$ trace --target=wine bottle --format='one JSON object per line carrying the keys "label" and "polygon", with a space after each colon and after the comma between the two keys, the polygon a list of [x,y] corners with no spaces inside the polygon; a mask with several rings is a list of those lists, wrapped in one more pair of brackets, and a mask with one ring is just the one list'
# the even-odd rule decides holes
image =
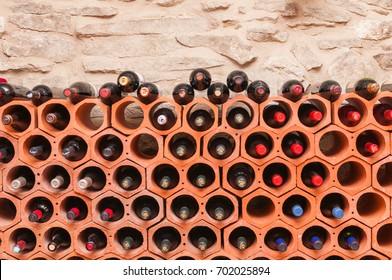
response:
{"label": "wine bottle", "polygon": [[215,82],[208,87],[207,94],[209,101],[215,104],[222,104],[226,102],[229,98],[230,94],[229,88],[223,83],[219,82]]}
{"label": "wine bottle", "polygon": [[339,233],[338,238],[338,242],[339,244],[343,249],[355,251],[359,250],[360,246],[360,242],[362,238],[362,236],[360,228],[356,226],[349,226],[344,229]]}
{"label": "wine bottle", "polygon": [[121,201],[116,198],[112,197],[107,197],[103,199],[98,203],[98,206],[100,214],[100,219],[103,221],[117,221],[123,217],[124,215],[124,207],[121,202]]}
{"label": "wine bottle", "polygon": [[176,112],[174,107],[165,107],[159,106],[156,108],[150,113],[151,117],[151,121],[154,127],[159,130],[168,130],[172,128],[175,124],[177,120],[177,112]]}
{"label": "wine bottle", "polygon": [[274,228],[267,232],[265,239],[265,242],[268,247],[273,250],[283,252],[281,253],[286,252],[291,241],[289,234],[286,229],[278,227],[279,228]]}
{"label": "wine bottle", "polygon": [[98,231],[97,231],[89,234],[87,237],[86,247],[87,251],[92,251],[104,248],[104,246],[105,248],[107,243],[106,238],[102,232]]}
{"label": "wine bottle", "polygon": [[188,159],[194,155],[196,151],[195,143],[190,138],[187,134],[183,134],[185,135],[178,135],[175,140],[173,136],[174,141],[172,141],[170,146],[171,152],[175,158],[184,160]]}
{"label": "wine bottle", "polygon": [[307,147],[306,141],[302,135],[296,132],[290,132],[283,138],[282,143],[282,148],[285,155],[289,157],[294,159],[299,157],[303,154]]}
{"label": "wine bottle", "polygon": [[303,97],[304,92],[304,88],[301,82],[297,80],[293,79],[284,83],[281,90],[281,95],[286,98],[294,102],[298,101],[299,100]]}
{"label": "wine bottle", "polygon": [[328,100],[332,102],[336,101],[340,96],[342,92],[342,89],[339,83],[333,80],[327,80],[319,84],[321,85],[310,92],[313,94],[315,94]]}
{"label": "wine bottle", "polygon": [[247,227],[243,226],[241,227],[235,228],[229,235],[229,240],[230,244],[236,248],[241,251],[243,251],[250,247],[256,240],[256,235],[254,231]]}
{"label": "wine bottle", "polygon": [[81,172],[81,175],[78,184],[79,189],[86,190],[86,189],[93,190],[97,191],[102,189],[105,186],[106,182],[106,178],[104,173],[98,168],[90,168],[92,169],[85,170]]}
{"label": "wine bottle", "polygon": [[129,166],[125,165],[120,167],[115,171],[115,177],[116,181],[119,185],[119,186],[125,190],[133,190],[137,189],[140,185],[142,181],[142,178],[140,173],[138,169],[132,166]]}
{"label": "wine bottle", "polygon": [[177,186],[179,182],[179,174],[177,170],[177,169],[172,166],[167,164],[162,164],[164,165],[160,165],[154,169],[153,173],[153,177],[154,181],[160,188],[165,189],[171,189]]}
{"label": "wine bottle", "polygon": [[342,195],[338,193],[331,193],[324,197],[321,202],[320,207],[321,213],[326,217],[336,219],[342,219],[344,216],[344,199]]}
{"label": "wine bottle", "polygon": [[245,72],[244,72],[240,70],[234,70],[227,76],[226,83],[230,90],[237,93],[240,92],[244,91],[247,89],[249,81],[248,77]]}
{"label": "wine bottle", "polygon": [[132,207],[139,218],[143,220],[151,220],[155,218],[158,214],[160,210],[158,202],[151,196],[146,195],[138,197],[133,203]]}
{"label": "wine bottle", "polygon": [[211,167],[211,166],[204,164],[193,164],[188,171],[187,176],[192,185],[197,187],[198,188],[205,188],[211,185],[215,180],[215,172]]}
{"label": "wine bottle", "polygon": [[124,250],[129,250],[133,248],[134,243],[135,243],[133,238],[131,236],[128,236],[124,237],[121,241],[121,245]]}
{"label": "wine bottle", "polygon": [[2,82],[4,83],[0,83],[0,106],[2,106],[10,102],[16,98],[19,99],[26,99],[25,95],[29,90],[26,88],[21,86],[13,85],[10,84],[6,82]]}
{"label": "wine bottle", "polygon": [[208,227],[204,226],[195,226],[197,227],[193,227],[189,233],[189,237],[188,237],[192,244],[201,251],[205,251],[209,248],[216,242],[217,238],[213,230]]}
{"label": "wine bottle", "polygon": [[234,206],[232,202],[227,197],[219,195],[209,198],[209,199],[206,204],[206,209],[209,216],[218,221],[220,221],[224,220],[230,216],[232,214],[234,210]]}
{"label": "wine bottle", "polygon": [[373,108],[373,116],[375,117],[376,121],[382,125],[392,125],[392,105],[391,105],[387,103],[377,103]]}
{"label": "wine bottle", "polygon": [[120,157],[123,152],[123,145],[121,141],[117,136],[113,135],[106,135],[99,144],[99,148],[100,154],[104,159],[110,161],[114,161]]}
{"label": "wine bottle", "polygon": [[29,213],[28,220],[31,222],[37,222],[42,223],[46,222],[50,219],[53,214],[53,206],[50,201],[46,198],[40,197],[33,199],[29,208],[30,215]]}
{"label": "wine bottle", "polygon": [[362,78],[354,83],[353,85],[349,84],[347,87],[346,92],[354,92],[358,95],[368,100],[370,100],[376,97],[378,92],[380,88],[379,84],[374,80],[370,78]]}
{"label": "wine bottle", "polygon": [[51,151],[51,147],[49,142],[44,142],[43,144],[30,147],[29,152],[30,155],[35,158],[39,160],[46,160],[50,155]]}
{"label": "wine bottle", "polygon": [[303,197],[299,196],[292,196],[285,201],[283,205],[283,213],[288,216],[295,217],[299,217],[303,216],[304,212],[305,210],[306,212],[306,201]]}
{"label": "wine bottle", "polygon": [[289,112],[281,103],[275,102],[270,104],[269,104],[264,108],[263,115],[263,119],[264,121],[269,127],[274,128],[279,128],[284,126],[288,121],[290,117],[290,113]]}
{"label": "wine bottle", "polygon": [[55,128],[59,130],[63,130],[64,129],[68,126],[70,119],[70,115],[67,109],[63,106],[56,106],[55,109],[50,112],[46,114],[45,118],[46,122]]}
{"label": "wine bottle", "polygon": [[27,190],[33,188],[35,181],[34,175],[31,171],[30,169],[27,170],[31,172],[25,172],[27,171],[23,169],[25,168],[20,168],[20,169],[18,172],[19,175],[12,180],[11,184],[11,188],[15,190],[19,189],[23,189]]}
{"label": "wine bottle", "polygon": [[217,159],[225,159],[229,157],[233,152],[235,147],[234,148],[235,143],[233,138],[232,138],[228,135],[223,134],[221,135],[218,134],[213,137],[208,144],[208,150],[211,156]]}
{"label": "wine bottle", "polygon": [[326,240],[326,232],[324,228],[318,226],[314,226],[305,230],[302,237],[302,241],[305,247],[306,247],[312,250],[322,250],[325,242]]}
{"label": "wine bottle", "polygon": [[0,163],[7,163],[11,161],[14,158],[15,154],[15,150],[13,146],[10,141],[6,139],[2,139],[0,143]]}
{"label": "wine bottle", "polygon": [[189,124],[191,128],[197,131],[205,131],[212,127],[212,126],[214,122],[214,116],[212,111],[207,109],[199,109],[190,113],[188,120]]}
{"label": "wine bottle", "polygon": [[97,97],[98,93],[96,88],[93,84],[85,82],[76,82],[72,84],[71,84],[69,88],[64,89],[63,93],[65,97],[67,97],[71,103],[76,104],[83,100],[87,98],[93,97]]}
{"label": "wine bottle", "polygon": [[16,106],[13,110],[8,113],[3,115],[2,120],[3,125],[7,127],[11,127],[15,130],[19,132],[25,131],[30,125],[31,123],[31,116],[27,109],[21,106]]}
{"label": "wine bottle", "polygon": [[120,86],[114,83],[106,83],[100,88],[99,93],[99,97],[103,103],[109,106],[117,102],[122,98]]}
{"label": "wine bottle", "polygon": [[19,254],[27,252],[34,250],[34,249],[36,245],[36,238],[33,232],[27,228],[23,228],[23,229],[18,230],[16,237],[15,243],[12,248],[12,252],[16,254]]}
{"label": "wine bottle", "polygon": [[375,131],[368,130],[360,133],[357,137],[356,141],[356,145],[357,149],[361,155],[367,157],[375,155],[380,149],[380,141],[377,136]]}
{"label": "wine bottle", "polygon": [[66,213],[66,218],[69,220],[74,221],[78,221],[82,220],[86,218],[88,214],[88,208],[86,204],[81,198],[74,196],[70,196],[65,199],[63,204],[61,204],[61,209],[65,211]]}
{"label": "wine bottle", "polygon": [[210,86],[212,78],[211,79],[211,75],[206,69],[202,68],[199,68],[192,71],[189,77],[189,82],[192,87],[197,90],[202,91],[206,89]]}
{"label": "wine bottle", "polygon": [[176,85],[173,90],[172,92],[172,96],[175,102],[180,105],[184,105],[188,104],[194,100],[194,90],[191,85],[184,83],[179,83],[181,84]]}
{"label": "wine bottle", "polygon": [[77,161],[82,159],[85,155],[87,151],[87,145],[86,143],[81,137],[77,136],[72,136],[68,138],[64,142],[62,146],[62,156],[68,160],[73,161]]}
{"label": "wine bottle", "polygon": [[174,227],[166,226],[167,227],[162,227],[157,230],[154,234],[153,236],[153,240],[156,245],[160,250],[163,253],[167,253],[174,250],[180,245],[181,239],[180,233]]}
{"label": "wine bottle", "polygon": [[237,129],[241,129],[245,128],[249,125],[252,120],[252,116],[253,117],[249,111],[243,107],[235,107],[228,111],[226,119],[229,125],[233,128]]}
{"label": "wine bottle", "polygon": [[69,184],[69,181],[67,184],[65,177],[61,175],[56,175],[50,182],[50,186],[55,189],[59,189],[63,187],[64,186]]}
{"label": "wine bottle", "polygon": [[159,91],[158,87],[154,84],[149,82],[145,82],[141,84],[137,90],[137,96],[140,101],[145,104],[149,104],[153,102],[158,99],[159,95]]}
{"label": "wine bottle", "polygon": [[274,188],[282,186],[288,179],[289,175],[289,171],[287,166],[282,163],[273,163],[268,165],[265,169],[263,173],[263,179],[265,184],[270,187]]}
{"label": "wine bottle", "polygon": [[323,119],[324,115],[323,111],[316,105],[314,103],[310,102],[304,102],[299,106],[298,113],[299,118],[302,124],[308,127],[313,127],[317,125]]}
{"label": "wine bottle", "polygon": [[238,163],[231,166],[227,174],[227,179],[229,183],[233,188],[242,190],[247,188],[252,185],[252,184],[254,180],[254,171],[251,166],[245,163]]}
{"label": "wine bottle", "polygon": [[186,220],[190,219],[196,215],[199,209],[199,207],[198,203],[195,198],[189,195],[180,195],[176,197],[175,197],[172,202],[170,207],[172,211],[176,216],[182,220]]}
{"label": "wine bottle", "polygon": [[52,89],[45,85],[36,85],[32,90],[27,92],[26,94],[26,98],[30,99],[35,106],[38,106],[53,98],[53,94]]}
{"label": "wine bottle", "polygon": [[143,77],[137,73],[132,71],[125,71],[121,73],[120,73],[117,79],[117,83],[120,87],[121,91],[125,93],[131,93],[135,91],[139,88],[139,84],[143,81]]}
{"label": "wine bottle", "polygon": [[248,88],[247,89],[247,95],[250,99],[259,104],[267,100],[270,94],[270,89],[268,85],[263,81],[259,80],[256,80],[249,84]]}
{"label": "wine bottle", "polygon": [[252,133],[246,140],[245,145],[245,149],[248,155],[254,158],[259,159],[266,157],[270,152],[273,144],[269,135],[264,133]]}
{"label": "wine bottle", "polygon": [[69,248],[71,243],[71,239],[69,234],[65,229],[61,228],[54,228],[51,232],[50,237],[50,241],[48,244],[47,249],[51,252],[58,251],[56,250]]}
{"label": "wine bottle", "polygon": [[304,184],[308,187],[312,188],[316,187],[320,187],[324,182],[324,180],[326,176],[324,167],[321,163],[317,162],[313,162],[308,164],[303,168],[301,175],[301,179]]}
{"label": "wine bottle", "polygon": [[351,104],[345,104],[338,109],[338,115],[340,120],[345,126],[352,127],[356,125],[361,121],[362,115],[360,111],[354,106]]}

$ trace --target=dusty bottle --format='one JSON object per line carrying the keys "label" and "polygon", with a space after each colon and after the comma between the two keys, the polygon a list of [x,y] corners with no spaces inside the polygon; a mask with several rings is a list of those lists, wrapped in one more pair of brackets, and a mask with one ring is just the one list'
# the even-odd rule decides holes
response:
{"label": "dusty bottle", "polygon": [[181,239],[180,233],[173,227],[167,226],[165,227],[160,228],[154,233],[153,238],[153,240],[156,245],[161,251],[162,253],[166,253],[174,250],[180,245]]}
{"label": "dusty bottle", "polygon": [[198,188],[205,188],[209,186],[214,182],[215,178],[215,172],[211,167],[211,166],[204,164],[196,164],[192,165],[188,172],[187,176],[192,185]]}
{"label": "dusty bottle", "polygon": [[234,229],[229,235],[229,240],[230,244],[239,250],[242,251],[246,250],[249,247],[255,242],[256,238],[256,236],[253,230],[247,227],[241,227]]}
{"label": "dusty bottle", "polygon": [[217,159],[225,159],[229,157],[233,152],[235,143],[233,139],[228,136],[224,135],[216,135],[216,137],[213,137],[210,141],[208,145],[208,150],[211,156]]}
{"label": "dusty bottle", "polygon": [[67,159],[71,161],[76,161],[80,160],[86,155],[87,149],[87,145],[85,141],[80,137],[76,136],[72,136],[72,137],[67,139],[62,146],[62,156]]}
{"label": "dusty bottle", "polygon": [[230,90],[237,93],[240,92],[244,91],[247,89],[249,81],[248,77],[245,72],[244,72],[240,70],[234,70],[227,76],[226,83]]}
{"label": "dusty bottle", "polygon": [[117,83],[120,87],[121,91],[125,93],[131,93],[137,90],[141,81],[143,81],[143,77],[141,77],[138,73],[131,71],[125,71],[121,73],[120,73],[117,79]]}
{"label": "dusty bottle", "polygon": [[65,229],[61,228],[54,228],[51,233],[50,237],[50,241],[47,247],[47,249],[51,252],[58,251],[56,250],[69,248],[71,243],[71,239],[69,234]]}
{"label": "dusty bottle", "polygon": [[137,90],[137,96],[140,101],[145,104],[149,104],[153,102],[158,99],[159,95],[159,90],[157,86],[153,83],[147,82],[145,82],[141,84]]}
{"label": "dusty bottle", "polygon": [[159,105],[159,108],[157,108],[150,113],[151,115],[151,121],[154,127],[159,130],[168,130],[172,128],[175,124],[177,120],[177,113],[174,108],[175,107],[160,107]]}
{"label": "dusty bottle", "polygon": [[284,126],[288,121],[291,116],[290,115],[289,111],[281,104],[276,102],[268,105],[264,108],[263,115],[263,119],[267,125],[273,128],[279,128]]}
{"label": "dusty bottle", "polygon": [[229,88],[223,83],[219,82],[215,82],[208,87],[207,94],[209,101],[215,104],[222,104],[226,102],[229,98],[230,94]]}
{"label": "dusty bottle", "polygon": [[247,89],[247,95],[250,99],[259,104],[267,100],[270,94],[270,89],[268,85],[263,81],[259,80],[256,80],[249,84],[248,88]]}
{"label": "dusty bottle", "polygon": [[281,93],[280,94],[284,97],[294,102],[298,101],[299,100],[303,97],[304,92],[304,88],[301,82],[297,80],[293,79],[294,80],[290,80],[284,83],[281,89]]}
{"label": "dusty bottle", "polygon": [[244,107],[235,107],[228,111],[226,118],[226,119],[229,125],[233,128],[238,129],[242,129],[248,126],[249,124],[252,120],[252,115],[250,111],[245,109]]}
{"label": "dusty bottle", "polygon": [[333,80],[326,80],[319,85],[319,87],[314,88],[310,93],[318,95],[332,102],[336,101],[340,96],[342,92],[342,89],[339,83]]}
{"label": "dusty bottle", "polygon": [[175,102],[180,105],[184,105],[188,104],[194,100],[194,90],[191,85],[183,83],[179,83],[181,84],[176,85],[173,90],[172,92],[172,96]]}
{"label": "dusty bottle", "polygon": [[122,96],[121,90],[120,86],[114,83],[106,83],[100,88],[99,93],[99,97],[103,103],[109,106],[121,100]]}
{"label": "dusty bottle", "polygon": [[36,238],[33,233],[33,232],[29,230],[24,228],[19,231],[16,237],[15,243],[12,248],[13,253],[18,254],[24,253],[27,252],[34,250],[34,249],[36,245]]}
{"label": "dusty bottle", "polygon": [[213,114],[206,109],[199,109],[191,112],[188,119],[190,127],[193,129],[197,131],[205,131],[212,127],[212,126],[214,122],[214,118]]}
{"label": "dusty bottle", "polygon": [[195,89],[201,91],[202,91],[206,89],[210,86],[212,78],[211,79],[211,75],[206,69],[202,68],[198,68],[198,69],[193,70],[190,75],[189,78],[190,85]]}
{"label": "dusty bottle", "polygon": [[254,171],[250,165],[242,163],[237,163],[230,168],[227,175],[227,179],[229,183],[233,188],[242,190],[248,188],[253,183],[254,179]]}
{"label": "dusty bottle", "polygon": [[199,210],[199,206],[197,201],[192,196],[186,195],[179,195],[173,200],[171,205],[170,207],[172,211],[176,216],[182,220],[186,220],[190,219],[196,215]]}
{"label": "dusty bottle", "polygon": [[376,97],[378,92],[379,92],[380,86],[376,81],[370,78],[364,78],[355,82],[354,84],[350,83],[347,87],[346,92],[354,92],[360,96],[368,100],[370,100]]}
{"label": "dusty bottle", "polygon": [[67,97],[71,103],[76,104],[83,100],[87,98],[93,97],[97,97],[98,93],[96,87],[90,83],[84,82],[77,82],[72,84],[71,84],[69,88],[64,89],[63,93],[65,97]]}
{"label": "dusty bottle", "polygon": [[121,141],[117,136],[112,135],[108,135],[104,137],[104,139],[100,142],[99,149],[100,153],[102,157],[106,160],[110,161],[114,161],[120,157],[123,152],[123,145]]}
{"label": "dusty bottle", "polygon": [[49,100],[53,98],[53,94],[52,89],[45,85],[36,85],[32,90],[27,92],[26,94],[26,98],[30,99],[35,106],[38,106]]}
{"label": "dusty bottle", "polygon": [[48,199],[39,197],[34,199],[33,198],[32,205],[30,208],[30,213],[27,219],[31,222],[36,222],[43,223],[49,220],[53,214],[53,206]]}

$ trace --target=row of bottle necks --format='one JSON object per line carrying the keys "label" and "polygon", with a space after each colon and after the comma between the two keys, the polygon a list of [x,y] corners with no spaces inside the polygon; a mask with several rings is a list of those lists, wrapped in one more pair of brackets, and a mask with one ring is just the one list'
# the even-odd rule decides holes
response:
{"label": "row of bottle necks", "polygon": [[113,253],[126,258],[137,256],[146,250],[163,258],[170,258],[186,250],[189,256],[193,256],[197,259],[203,259],[222,250],[235,258],[244,259],[257,255],[263,255],[271,258],[282,259],[298,251],[314,258],[318,258],[334,250],[352,258],[360,256],[372,249],[378,251],[388,258],[391,258],[389,231],[384,230],[392,225],[390,221],[373,231],[355,220],[351,220],[351,224],[347,223],[335,229],[316,221],[299,229],[295,229],[278,221],[261,230],[241,221],[221,231],[206,222],[197,223],[187,228],[180,228],[167,221],[162,225],[157,225],[147,230],[132,224],[123,225],[113,230],[108,230],[92,223],[73,231],[60,223],[54,223],[40,231],[22,224],[4,233],[4,251],[8,254],[17,258],[26,259],[38,252],[42,252],[54,258],[61,258],[75,251],[78,255],[89,258],[98,258],[108,253]]}
{"label": "row of bottle necks", "polygon": [[280,132],[296,126],[315,132],[332,123],[337,125],[348,131],[353,132],[370,123],[384,130],[392,130],[392,98],[389,92],[383,92],[379,99],[370,101],[348,94],[331,104],[322,98],[311,96],[295,103],[280,97],[272,97],[268,102],[257,105],[242,95],[238,95],[220,108],[203,98],[199,98],[183,108],[167,98],[161,98],[149,105],[143,105],[131,96],[120,101],[110,108],[99,101],[88,99],[74,106],[70,106],[67,101],[61,100],[48,101],[37,108],[25,101],[13,101],[0,108],[1,121],[0,128],[14,137],[20,137],[37,127],[51,135],[56,136],[72,128],[82,131],[87,135],[93,135],[111,126],[125,135],[130,135],[146,127],[161,135],[167,135],[183,126],[194,134],[202,136],[218,128],[235,130],[241,134],[259,125],[265,129]]}
{"label": "row of bottle necks", "polygon": [[[37,106],[48,101],[54,96],[62,95],[74,104],[90,97],[99,97],[106,105],[111,105],[119,101],[123,96],[136,92],[138,98],[142,103],[147,104],[151,103],[158,99],[160,94],[159,89],[154,83],[148,82],[144,82],[142,76],[132,71],[124,71],[118,77],[116,83],[110,82],[103,84],[99,91],[91,83],[83,82],[75,82],[59,94],[57,89],[52,89],[45,85],[37,85],[31,90],[18,86],[14,86],[8,83],[5,79],[1,79],[0,84],[0,105],[4,105],[14,98],[26,98],[32,101],[33,104]],[[257,80],[250,82],[248,77],[245,72],[238,70],[233,71],[227,76],[226,83],[218,82],[212,83],[211,75],[206,69],[198,68],[191,72],[189,79],[189,83],[180,83],[172,90],[172,96],[176,103],[180,105],[185,105],[193,101],[195,95],[195,91],[206,91],[206,96],[213,104],[224,104],[230,98],[230,92],[237,93],[245,93],[250,99],[256,103],[261,103],[267,100],[270,94],[270,90],[268,84],[261,80]],[[384,82],[381,86],[374,80],[370,78],[364,78],[349,84],[346,89],[346,92],[353,92],[365,99],[370,100],[376,97],[379,91],[390,91],[392,88],[392,82]],[[331,80],[327,80],[315,86],[309,87],[308,93],[319,95],[325,99],[332,102],[338,99],[342,91],[342,87],[335,81]],[[298,80],[292,79],[284,83],[278,93],[284,97],[294,102],[298,101],[305,94],[305,89],[302,83]]]}
{"label": "row of bottle necks", "polygon": [[242,198],[237,197],[227,191],[220,189],[216,190],[204,197],[200,197],[189,191],[182,190],[165,199],[150,191],[146,190],[137,193],[129,198],[125,198],[113,192],[104,192],[100,196],[90,199],[77,192],[69,192],[58,198],[53,197],[40,191],[19,200],[9,195],[3,195],[0,201],[1,218],[0,229],[7,229],[15,225],[21,220],[27,223],[31,227],[43,228],[52,222],[58,220],[72,228],[77,228],[91,221],[106,228],[112,229],[125,222],[130,221],[144,228],[148,228],[165,218],[181,227],[188,227],[201,220],[206,220],[218,228],[224,228],[241,218],[258,228],[262,228],[279,219],[294,227],[299,228],[317,219],[333,227],[338,226],[352,218],[358,219],[371,228],[391,216],[391,198],[371,187],[367,188],[356,195],[350,195],[334,186],[316,197],[298,188],[289,191],[280,197],[276,197],[264,190],[258,189]]}

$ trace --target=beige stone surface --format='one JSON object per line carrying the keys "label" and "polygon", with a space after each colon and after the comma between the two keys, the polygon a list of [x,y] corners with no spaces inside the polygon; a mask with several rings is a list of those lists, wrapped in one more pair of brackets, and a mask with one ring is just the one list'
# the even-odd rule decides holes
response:
{"label": "beige stone surface", "polygon": [[148,81],[156,82],[164,95],[170,95],[176,83],[187,82],[191,70],[197,67],[207,67],[211,73],[214,81],[225,81],[228,73],[235,69],[245,70],[251,80],[263,79],[270,84],[272,94],[276,94],[283,81],[296,77],[307,85],[327,79],[335,79],[344,86],[349,82],[369,75],[380,82],[391,76],[392,46],[392,0],[264,0],[241,1],[229,0],[194,1],[188,0],[92,0],[88,1],[70,0],[2,0],[2,12],[0,18],[0,75],[15,83],[30,87],[42,82],[55,87],[65,87],[76,80],[87,80],[99,86],[106,82],[115,81],[119,72],[126,70],[134,70],[142,74]]}

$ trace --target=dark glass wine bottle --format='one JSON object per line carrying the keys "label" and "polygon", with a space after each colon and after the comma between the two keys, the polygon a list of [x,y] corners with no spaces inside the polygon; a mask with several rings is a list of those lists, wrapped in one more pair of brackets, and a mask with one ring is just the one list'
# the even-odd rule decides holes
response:
{"label": "dark glass wine bottle", "polygon": [[229,88],[223,83],[219,82],[215,82],[208,87],[207,94],[209,101],[215,104],[222,104],[226,102],[229,98],[230,94]]}
{"label": "dark glass wine bottle", "polygon": [[159,90],[157,86],[153,83],[147,82],[145,82],[141,84],[137,90],[137,96],[140,101],[145,104],[149,104],[153,102],[158,99],[159,95]]}
{"label": "dark glass wine bottle", "polygon": [[179,83],[181,84],[176,85],[173,90],[172,92],[172,96],[175,102],[180,105],[184,105],[188,104],[194,100],[194,90],[191,85],[183,83]]}
{"label": "dark glass wine bottle", "polygon": [[284,83],[281,90],[281,95],[286,98],[294,102],[299,101],[303,96],[304,92],[304,88],[301,82],[297,80],[293,79]]}
{"label": "dark glass wine bottle", "polygon": [[99,97],[103,103],[109,106],[121,100],[122,96],[121,89],[119,85],[114,83],[106,83],[100,88],[99,93]]}
{"label": "dark glass wine bottle", "polygon": [[52,89],[45,85],[36,85],[32,90],[27,92],[26,94],[26,98],[30,99],[35,106],[38,106],[53,98],[53,94]]}
{"label": "dark glass wine bottle", "polygon": [[256,80],[249,84],[248,88],[247,89],[247,95],[250,99],[259,104],[267,100],[270,94],[270,89],[268,85],[263,81],[259,80]]}
{"label": "dark glass wine bottle", "polygon": [[190,75],[189,78],[190,85],[195,89],[201,91],[202,91],[206,89],[210,86],[212,78],[211,79],[211,75],[206,69],[202,68],[198,68],[198,69],[193,70]]}
{"label": "dark glass wine bottle", "polygon": [[249,81],[248,77],[245,72],[244,72],[240,70],[234,70],[227,76],[226,83],[228,87],[231,91],[236,92],[236,93],[244,91],[247,89]]}

